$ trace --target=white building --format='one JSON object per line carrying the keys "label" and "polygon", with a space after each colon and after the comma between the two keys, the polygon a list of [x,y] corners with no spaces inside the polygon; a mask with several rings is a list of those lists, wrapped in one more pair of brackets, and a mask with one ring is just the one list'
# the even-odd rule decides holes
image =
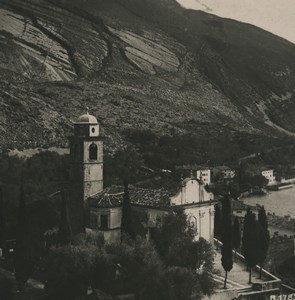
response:
{"label": "white building", "polygon": [[[129,185],[129,193],[130,201],[133,208],[139,211],[144,211],[147,215],[147,225],[150,231],[157,226],[160,219],[174,207],[182,207],[195,231],[195,241],[201,237],[213,243],[214,233],[214,207],[213,194],[209,192],[205,189],[204,183],[193,177],[182,180],[178,193],[171,195],[166,189],[155,189],[139,188]],[[120,238],[122,212],[122,203],[124,192],[122,186],[112,186],[105,189],[101,192],[88,198],[88,205],[90,209],[90,228],[100,231],[104,234],[105,239],[109,241],[116,240]]]}
{"label": "white building", "polygon": [[196,178],[200,180],[202,180],[205,185],[210,185],[211,183],[211,170],[209,169],[201,169],[196,171]]}
{"label": "white building", "polygon": [[229,169],[229,168],[222,171],[223,177],[225,179],[233,179],[235,176],[235,170]]}
{"label": "white building", "polygon": [[268,181],[268,185],[267,183],[268,186],[276,184],[276,179],[274,175],[274,170],[272,169],[266,169],[268,170],[263,170],[261,173],[261,175],[265,177]]}

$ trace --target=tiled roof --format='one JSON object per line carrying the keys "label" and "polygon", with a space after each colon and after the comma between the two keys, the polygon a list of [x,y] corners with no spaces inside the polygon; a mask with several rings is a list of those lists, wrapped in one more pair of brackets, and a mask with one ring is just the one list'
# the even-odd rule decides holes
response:
{"label": "tiled roof", "polygon": [[[158,208],[166,208],[170,206],[170,195],[168,191],[163,188],[159,189],[154,189],[140,188],[129,185],[129,192],[130,202],[133,204]],[[88,198],[88,202],[90,207],[112,207],[119,206],[122,204],[124,193],[124,186],[111,186],[106,188],[101,192]]]}
{"label": "tiled roof", "polygon": [[114,185],[106,188],[101,192],[91,196],[88,199],[88,203],[90,207],[111,207],[120,206],[122,202],[124,193],[124,187],[122,186],[116,186]]}
{"label": "tiled roof", "polygon": [[159,189],[148,189],[131,187],[129,188],[130,200],[132,204],[134,204],[148,206],[160,208],[170,207],[170,195],[168,191],[163,188]]}

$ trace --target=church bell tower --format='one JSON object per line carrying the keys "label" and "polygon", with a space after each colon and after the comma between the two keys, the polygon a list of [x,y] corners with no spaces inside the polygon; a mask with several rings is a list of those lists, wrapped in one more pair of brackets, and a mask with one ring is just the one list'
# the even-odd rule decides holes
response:
{"label": "church bell tower", "polygon": [[85,224],[84,219],[84,215],[86,200],[88,197],[100,192],[103,190],[103,140],[100,134],[100,129],[96,118],[87,112],[87,113],[79,117],[77,121],[74,124],[74,132],[73,136],[69,137],[70,149],[70,170],[71,192],[69,205],[71,217],[72,229],[74,234],[84,231]]}

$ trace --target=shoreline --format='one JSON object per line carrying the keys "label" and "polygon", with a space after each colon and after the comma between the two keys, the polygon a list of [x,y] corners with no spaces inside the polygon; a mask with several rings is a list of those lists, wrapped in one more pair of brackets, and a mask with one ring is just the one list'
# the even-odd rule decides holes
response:
{"label": "shoreline", "polygon": [[288,231],[293,232],[294,235],[295,233],[295,219],[294,219],[289,216],[287,216],[283,217],[271,214],[268,213],[267,216],[269,226],[271,226],[274,228],[282,229],[286,229]]}
{"label": "shoreline", "polygon": [[[255,195],[247,196],[240,199],[244,204],[248,206],[253,208],[257,207],[257,204],[264,205],[267,213],[268,224],[270,228],[270,233],[275,233],[276,231],[280,235],[295,236],[295,215],[288,214],[288,209],[286,209],[286,212],[278,210],[278,213],[274,207],[270,207],[267,205],[268,201],[272,202],[273,206],[274,199],[267,198],[271,194],[275,195],[275,201],[279,202],[281,197],[285,195],[284,193],[288,190],[286,189],[275,191],[270,191],[266,194],[261,196]],[[252,201],[252,203],[244,203],[248,200]],[[289,199],[291,198],[286,196],[284,199]],[[293,202],[288,203],[293,206]],[[293,196],[290,201],[293,201]],[[258,201],[261,199],[263,201]],[[253,198],[255,199],[253,202]],[[294,204],[295,206],[295,201]]]}

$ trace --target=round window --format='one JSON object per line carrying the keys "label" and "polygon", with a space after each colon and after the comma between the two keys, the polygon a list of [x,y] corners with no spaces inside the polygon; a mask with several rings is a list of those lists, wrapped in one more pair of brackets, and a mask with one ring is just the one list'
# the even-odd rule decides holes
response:
{"label": "round window", "polygon": [[92,128],[92,133],[95,133],[95,128]]}

